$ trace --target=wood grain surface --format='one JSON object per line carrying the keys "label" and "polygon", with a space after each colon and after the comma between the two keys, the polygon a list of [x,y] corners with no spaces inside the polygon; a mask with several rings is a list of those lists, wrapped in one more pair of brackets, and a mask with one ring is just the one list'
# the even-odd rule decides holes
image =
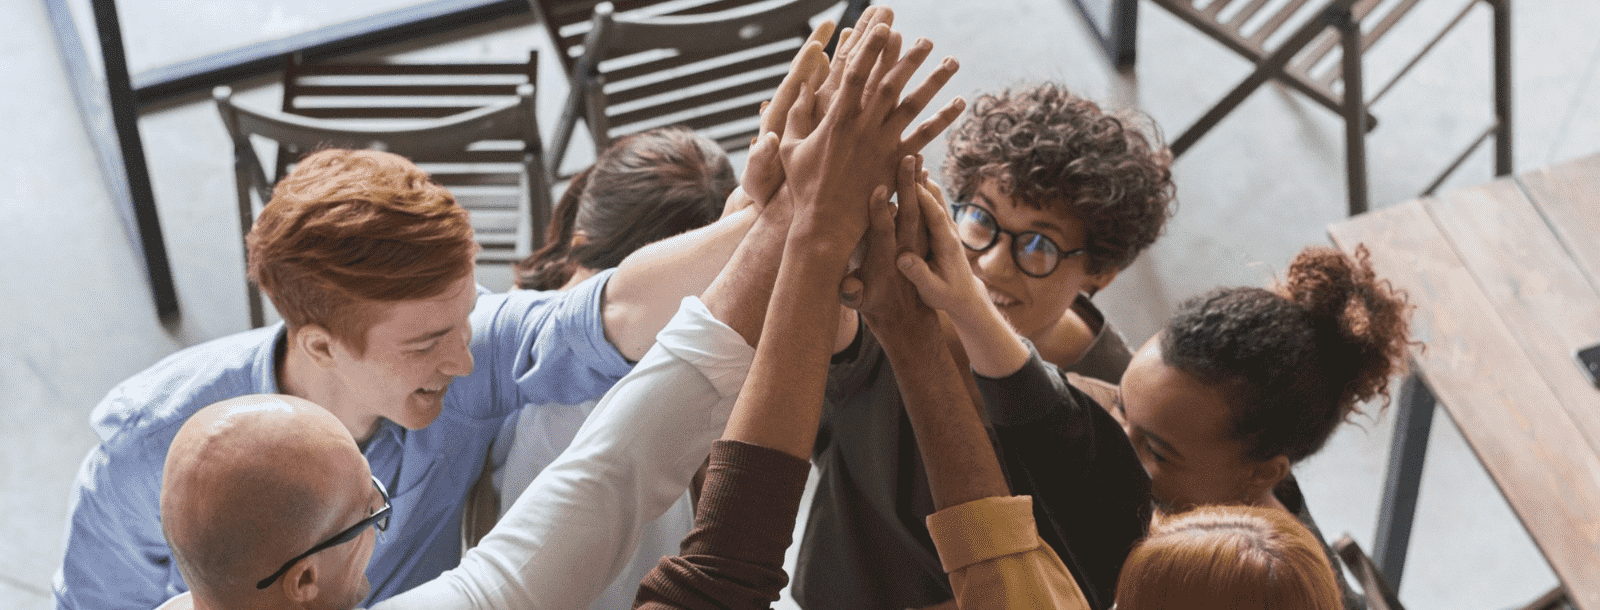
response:
{"label": "wood grain surface", "polygon": [[1412,353],[1420,374],[1453,419],[1580,608],[1600,610],[1600,458],[1569,409],[1589,409],[1582,419],[1594,418],[1596,395],[1571,360],[1569,346],[1600,335],[1600,297],[1541,215],[1513,180],[1452,192],[1431,201],[1411,201],[1330,226],[1330,237],[1346,253],[1365,243],[1378,274],[1407,292],[1416,309],[1412,317],[1413,337],[1423,344]]}

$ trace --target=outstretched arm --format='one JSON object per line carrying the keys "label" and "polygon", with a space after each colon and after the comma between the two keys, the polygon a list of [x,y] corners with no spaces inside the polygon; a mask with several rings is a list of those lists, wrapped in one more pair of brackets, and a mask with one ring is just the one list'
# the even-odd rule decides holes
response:
{"label": "outstretched arm", "polygon": [[[728,215],[707,227],[642,248],[624,260],[605,288],[604,323],[607,337],[623,356],[633,361],[642,356],[683,297],[703,293],[735,251],[746,232],[754,225],[756,214],[750,209]],[[862,150],[881,153],[881,157],[865,167],[878,167],[877,172],[857,170],[884,183],[892,182],[892,160],[906,153],[918,151],[953,122],[965,105],[956,99],[906,134],[906,130],[957,69],[954,60],[948,58],[903,98],[897,96],[911,76],[909,71],[895,88],[895,97],[879,95],[874,98],[884,112],[883,131],[859,136]],[[832,100],[831,92],[817,95],[816,84],[833,77],[834,69],[818,75],[792,71],[785,85],[797,79],[812,84],[805,96],[817,99],[824,109]],[[837,54],[846,61],[857,52],[864,37],[856,34]],[[892,14],[886,7],[871,7],[878,10],[863,14],[863,23],[871,19],[875,23]],[[745,189],[759,204],[768,200],[746,183]],[[764,120],[763,128],[785,135],[774,127],[780,119]],[[765,117],[783,117],[770,106]],[[827,39],[820,27],[811,39]],[[883,78],[872,82],[884,84],[890,81],[880,75],[868,75]],[[779,192],[772,196],[781,199],[793,195]],[[793,84],[797,100],[803,87]],[[780,91],[773,105],[786,94]],[[812,125],[820,122],[813,113]],[[883,158],[892,159],[886,167]]]}
{"label": "outstretched arm", "polygon": [[[964,380],[971,372],[956,363],[941,334],[938,316],[919,297],[916,289],[897,271],[924,259],[920,248],[925,218],[932,223],[945,216],[942,205],[918,180],[919,169],[909,160],[901,166],[898,218],[891,222],[886,213],[873,218],[873,227],[863,267],[864,294],[861,315],[883,346],[895,374],[919,446],[937,512],[928,517],[929,529],[951,582],[957,606],[962,609],[1028,607],[1051,608],[1088,608],[1087,602],[1063,563],[1038,535],[1029,497],[1011,495],[981,416]],[[933,240],[933,249],[948,249],[949,244]]]}
{"label": "outstretched arm", "polygon": [[887,208],[888,188],[862,173],[858,146],[895,126],[884,127],[893,105],[878,103],[884,96],[892,100],[926,51],[898,59],[886,49],[894,36],[885,26],[876,26],[858,38],[860,46],[820,122],[812,131],[810,105],[820,100],[804,90],[791,113],[783,150],[792,217],[753,364],[722,439],[714,448],[705,491],[700,501],[696,530],[684,542],[682,555],[667,559],[644,581],[638,600],[643,608],[710,607],[766,607],[786,581],[781,566],[802,492],[821,408],[833,327],[837,320],[837,290],[852,251],[866,229],[868,192],[872,208]]}

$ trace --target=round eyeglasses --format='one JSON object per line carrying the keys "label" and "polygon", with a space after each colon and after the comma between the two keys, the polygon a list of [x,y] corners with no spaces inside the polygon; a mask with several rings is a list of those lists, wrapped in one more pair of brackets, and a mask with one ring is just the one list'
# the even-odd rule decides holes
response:
{"label": "round eyeglasses", "polygon": [[971,203],[952,205],[952,212],[959,237],[966,248],[979,252],[987,251],[997,243],[1002,234],[1011,237],[1010,252],[1018,269],[1030,277],[1042,278],[1050,275],[1057,269],[1061,260],[1087,254],[1087,248],[1078,248],[1063,252],[1055,242],[1045,235],[1033,231],[1013,232],[1000,227],[992,212],[980,206]]}
{"label": "round eyeglasses", "polygon": [[323,542],[316,545],[307,551],[286,562],[278,571],[257,583],[257,589],[265,589],[284,574],[297,562],[323,550],[354,540],[370,526],[381,532],[386,530],[392,510],[389,495],[385,487],[377,477],[373,476],[371,481],[382,497],[383,506],[367,517]]}

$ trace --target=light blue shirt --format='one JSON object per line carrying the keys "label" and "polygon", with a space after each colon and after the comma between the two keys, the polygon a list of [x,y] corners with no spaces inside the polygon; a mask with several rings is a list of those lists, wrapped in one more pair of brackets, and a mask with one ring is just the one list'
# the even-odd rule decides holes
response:
{"label": "light blue shirt", "polygon": [[[481,294],[472,313],[474,372],[451,383],[439,418],[423,430],[407,430],[384,419],[363,450],[373,471],[390,489],[394,511],[387,532],[376,545],[367,572],[373,590],[367,606],[432,579],[459,563],[461,518],[467,493],[479,478],[490,446],[506,417],[524,404],[574,404],[600,398],[631,366],[605,338],[601,312],[603,289],[612,272],[604,272],[566,292],[515,291],[507,294]],[[281,349],[286,332],[281,324],[213,340],[175,353],[112,389],[91,415],[91,423],[102,442],[87,455],[70,493],[65,562],[54,578],[56,607],[70,610],[151,609],[186,589],[165,542],[158,511],[163,466],[170,442],[189,416],[216,401],[252,393],[278,393],[275,352]]]}

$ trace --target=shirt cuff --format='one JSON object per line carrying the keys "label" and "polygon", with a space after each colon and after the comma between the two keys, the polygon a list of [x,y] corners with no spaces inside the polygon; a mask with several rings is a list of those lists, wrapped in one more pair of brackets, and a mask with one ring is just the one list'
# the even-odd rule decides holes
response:
{"label": "shirt cuff", "polygon": [[1057,374],[1055,366],[1044,361],[1033,344],[1024,340],[1030,352],[1029,358],[1022,367],[1010,375],[999,378],[992,378],[974,374],[976,385],[986,405],[993,425],[1006,426],[1026,424],[1044,417],[1064,398],[1056,382]]}
{"label": "shirt cuff", "polygon": [[1031,496],[987,497],[934,512],[926,518],[928,529],[937,549],[944,571],[951,573],[978,563],[1009,555],[1024,553],[1033,550],[1041,544],[1033,517]]}
{"label": "shirt cuff", "polygon": [[755,350],[733,329],[716,318],[698,297],[690,296],[683,299],[677,313],[657,335],[657,342],[663,348],[700,371],[713,386],[722,398],[736,396],[741,389],[754,357]]}

